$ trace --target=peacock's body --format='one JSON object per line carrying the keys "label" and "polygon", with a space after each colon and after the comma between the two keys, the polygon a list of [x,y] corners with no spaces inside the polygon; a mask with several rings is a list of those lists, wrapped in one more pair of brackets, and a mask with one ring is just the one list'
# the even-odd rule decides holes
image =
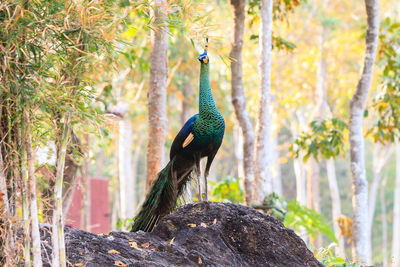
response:
{"label": "peacock's body", "polygon": [[[209,59],[206,51],[198,57],[201,64],[200,74],[199,113],[195,115],[188,120],[175,138],[170,151],[170,160],[166,167],[160,171],[157,178],[153,183],[139,212],[134,219],[134,223],[131,232],[140,230],[147,231],[151,231],[161,217],[170,213],[176,205],[178,198],[182,195],[183,191],[193,172],[200,176],[200,159],[207,157],[206,169],[204,174],[206,185],[206,197],[207,195],[207,179],[212,162],[222,142],[225,128],[225,123],[223,118],[216,106],[212,93],[209,76]],[[201,191],[199,194],[201,199]]]}

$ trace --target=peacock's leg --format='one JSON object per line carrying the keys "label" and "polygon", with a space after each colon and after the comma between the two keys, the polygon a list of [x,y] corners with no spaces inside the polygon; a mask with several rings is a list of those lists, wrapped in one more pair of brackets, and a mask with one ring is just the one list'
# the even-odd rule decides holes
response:
{"label": "peacock's leg", "polygon": [[199,201],[200,201],[204,200],[202,199],[201,184],[201,174],[200,163],[200,159],[196,159],[196,172],[198,184]]}
{"label": "peacock's leg", "polygon": [[206,172],[204,176],[205,190],[205,201],[208,201],[208,179],[207,181],[208,177],[208,172]]}
{"label": "peacock's leg", "polygon": [[210,168],[213,160],[216,154],[216,152],[207,158],[207,160],[206,167],[204,176],[205,186],[205,200],[208,200],[208,177]]}

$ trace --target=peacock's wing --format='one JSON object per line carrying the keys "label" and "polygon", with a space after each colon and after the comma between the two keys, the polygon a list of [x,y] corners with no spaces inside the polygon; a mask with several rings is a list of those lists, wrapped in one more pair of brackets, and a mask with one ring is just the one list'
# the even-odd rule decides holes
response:
{"label": "peacock's wing", "polygon": [[193,116],[184,124],[184,125],[175,138],[172,144],[170,152],[170,159],[172,159],[176,155],[193,140],[192,130],[196,120],[197,119],[199,115],[197,114]]}

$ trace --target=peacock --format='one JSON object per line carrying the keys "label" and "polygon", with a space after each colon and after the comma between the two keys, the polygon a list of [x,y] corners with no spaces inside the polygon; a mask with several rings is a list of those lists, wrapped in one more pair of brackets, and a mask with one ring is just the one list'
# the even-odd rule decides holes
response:
{"label": "peacock", "polygon": [[207,200],[207,179],[211,165],[217,152],[221,145],[223,139],[225,128],[225,122],[223,117],[217,108],[213,97],[210,82],[210,63],[206,47],[204,52],[197,57],[200,62],[199,110],[199,113],[190,118],[184,125],[175,138],[170,149],[170,160],[166,166],[159,172],[157,177],[150,188],[138,214],[135,217],[131,231],[134,232],[141,230],[149,232],[154,228],[160,218],[168,214],[176,207],[178,198],[182,196],[185,186],[192,177],[192,173],[197,175],[199,182],[199,200],[202,200],[202,196],[200,182],[200,159],[207,157],[207,161],[204,175],[205,185],[205,197]]}

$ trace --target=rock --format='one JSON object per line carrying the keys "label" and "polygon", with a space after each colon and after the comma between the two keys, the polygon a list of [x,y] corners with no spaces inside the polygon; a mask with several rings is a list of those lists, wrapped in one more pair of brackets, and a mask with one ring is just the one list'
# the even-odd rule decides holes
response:
{"label": "rock", "polygon": [[[225,203],[202,202],[179,207],[171,214],[163,218],[152,232],[148,233],[140,231],[135,233],[119,232],[113,232],[103,235],[98,235],[79,230],[66,227],[65,229],[67,256],[70,266],[134,266],[297,266],[322,266],[308,249],[303,241],[292,230],[285,228],[281,222],[250,207]],[[46,250],[42,253],[48,264],[51,253],[49,231],[43,231]]]}

